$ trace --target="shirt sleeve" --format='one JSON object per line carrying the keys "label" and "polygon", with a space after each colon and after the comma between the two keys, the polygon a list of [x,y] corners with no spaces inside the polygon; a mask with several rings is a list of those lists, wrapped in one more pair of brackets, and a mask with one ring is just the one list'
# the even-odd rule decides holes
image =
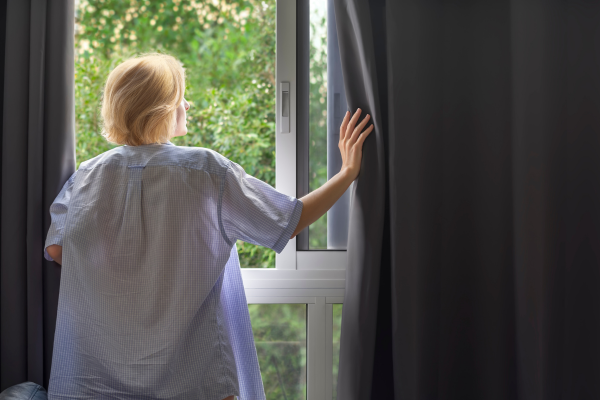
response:
{"label": "shirt sleeve", "polygon": [[44,247],[44,257],[49,261],[54,261],[47,252],[46,248],[52,245],[63,245],[63,236],[66,219],[74,180],[75,180],[76,172],[75,172],[64,185],[62,189],[50,207],[51,223]]}
{"label": "shirt sleeve", "polygon": [[264,182],[249,175],[236,163],[231,161],[223,181],[219,213],[222,235],[228,244],[233,245],[237,239],[250,243],[270,248],[280,253],[286,245],[296,228],[299,221],[303,206],[302,202],[294,197],[285,195]]}

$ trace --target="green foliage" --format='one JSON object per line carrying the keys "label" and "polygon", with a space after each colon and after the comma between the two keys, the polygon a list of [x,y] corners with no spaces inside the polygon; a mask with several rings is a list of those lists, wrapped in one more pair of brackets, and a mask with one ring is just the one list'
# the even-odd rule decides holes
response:
{"label": "green foliage", "polygon": [[306,330],[307,304],[250,304],[249,309],[257,353],[259,359],[265,392],[267,399],[280,399],[297,400],[306,399]]}
{"label": "green foliage", "polygon": [[91,158],[114,147],[100,134],[102,127],[100,116],[100,98],[102,91],[105,78],[105,73],[110,70],[113,64],[112,60],[107,60],[95,58],[91,58],[84,62],[78,62],[75,66],[75,92],[76,128],[77,141],[76,142],[76,151],[77,169],[81,162]]}
{"label": "green foliage", "polygon": [[333,399],[337,399],[337,386],[336,384],[338,376],[339,370],[340,341],[341,337],[341,328],[342,316],[343,304],[333,304],[332,307],[333,327],[332,331],[333,335],[333,359],[332,363],[333,371],[333,383],[334,381],[333,390]]}

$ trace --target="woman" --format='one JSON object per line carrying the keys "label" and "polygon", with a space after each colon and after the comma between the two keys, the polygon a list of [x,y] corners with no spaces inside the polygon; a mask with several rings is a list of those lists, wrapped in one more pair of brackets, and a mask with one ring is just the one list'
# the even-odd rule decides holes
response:
{"label": "woman", "polygon": [[359,173],[363,143],[373,126],[361,133],[369,117],[357,125],[360,109],[352,117],[347,113],[340,129],[340,147],[343,163],[341,171],[320,188],[299,200],[281,193],[265,183],[246,174],[239,165],[209,149],[173,146],[168,139],[186,134],[186,112],[190,106],[184,98],[185,78],[183,69],[175,58],[161,54],[149,54],[125,61],[110,73],[105,87],[102,109],[105,136],[109,141],[123,145],[82,163],[65,185],[50,208],[52,222],[45,245],[47,258],[63,265],[49,394],[49,399],[233,399],[234,395],[250,400],[265,398],[250,323],[235,243],[239,239],[281,252],[288,241],[326,212],[346,190]]}

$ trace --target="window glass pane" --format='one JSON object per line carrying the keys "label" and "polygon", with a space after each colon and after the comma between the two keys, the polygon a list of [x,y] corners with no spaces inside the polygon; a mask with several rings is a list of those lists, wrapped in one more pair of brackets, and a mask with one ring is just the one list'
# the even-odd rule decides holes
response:
{"label": "window glass pane", "polygon": [[339,365],[340,340],[341,334],[342,304],[333,304],[333,360],[332,364],[333,370],[333,400],[336,400],[337,396],[337,382]]}
{"label": "window glass pane", "polygon": [[249,304],[249,309],[256,348],[264,387],[267,399],[282,399],[295,400],[306,399],[306,318],[307,308],[306,304]]}
{"label": "window glass pane", "polygon": [[[309,94],[309,190],[317,189],[327,181],[327,0],[310,0],[310,29]],[[327,213],[309,227],[309,249],[327,249]]]}
{"label": "window glass pane", "polygon": [[[234,3],[228,0],[201,1],[185,0],[110,0],[96,1],[76,0],[75,39],[75,99],[77,144],[76,148],[77,166],[82,162],[114,147],[101,136],[102,126],[100,108],[103,85],[109,73],[117,64],[135,54],[158,51],[171,54],[183,62],[187,77],[186,99],[190,104],[187,135],[171,140],[174,144],[182,146],[197,146],[211,148],[243,166],[248,173],[270,184],[275,185],[275,33],[276,0],[239,0]],[[242,267],[262,268],[275,266],[275,252],[239,241],[238,246]]]}
{"label": "window glass pane", "polygon": [[[310,0],[309,22],[310,26],[309,51],[309,163],[309,190],[317,189],[341,169],[341,157],[338,147],[340,125],[347,110],[335,23],[333,0]],[[309,249],[346,249],[348,223],[349,191],[326,214],[309,227]]]}

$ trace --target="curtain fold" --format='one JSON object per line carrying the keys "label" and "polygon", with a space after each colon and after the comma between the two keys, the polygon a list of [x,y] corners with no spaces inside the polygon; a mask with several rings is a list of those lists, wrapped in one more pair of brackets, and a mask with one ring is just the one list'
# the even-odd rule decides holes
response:
{"label": "curtain fold", "polygon": [[65,181],[75,171],[74,107],[74,0],[7,0],[6,7],[4,62],[4,79],[1,165],[0,294],[0,390],[25,381],[32,381],[47,387],[50,372],[60,277],[60,267],[43,259],[43,246],[46,233],[50,224],[49,207]]}
{"label": "curtain fold", "polygon": [[352,189],[349,221],[348,250],[348,264],[346,274],[346,295],[344,301],[342,321],[342,338],[339,363],[338,388],[338,399],[370,399],[373,374],[364,372],[373,370],[376,351],[377,333],[376,324],[386,320],[383,315],[378,318],[378,309],[384,315],[390,304],[379,303],[380,271],[389,270],[388,251],[383,248],[385,236],[387,176],[384,124],[387,129],[387,119],[382,116],[382,107],[387,103],[380,97],[378,81],[385,82],[385,78],[376,75],[385,63],[380,63],[377,57],[381,57],[381,45],[375,50],[374,43],[382,43],[373,36],[380,31],[373,26],[382,21],[372,20],[370,4],[365,1],[335,1],[336,24],[347,103],[352,113],[361,108],[361,121],[368,113],[375,128],[371,134],[375,139],[365,141],[363,152],[363,162],[361,172]]}
{"label": "curtain fold", "polygon": [[376,130],[365,143],[363,166],[352,197],[348,251],[347,285],[343,311],[338,389],[338,399],[394,398],[399,399],[559,399],[600,398],[600,162],[600,70],[598,66],[600,27],[600,3],[583,1],[506,0],[502,1],[449,1],[335,0],[338,37],[348,103],[353,112],[358,106],[372,115]]}

